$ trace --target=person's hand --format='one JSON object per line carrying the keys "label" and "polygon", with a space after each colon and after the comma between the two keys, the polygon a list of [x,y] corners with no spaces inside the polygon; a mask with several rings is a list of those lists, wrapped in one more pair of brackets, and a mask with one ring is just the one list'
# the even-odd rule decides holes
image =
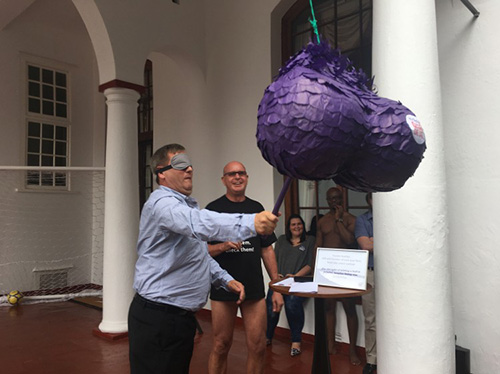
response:
{"label": "person's hand", "polygon": [[338,220],[343,218],[343,216],[344,210],[342,205],[339,205],[335,206],[335,219]]}
{"label": "person's hand", "polygon": [[239,294],[239,298],[237,302],[238,306],[239,305],[244,301],[246,294],[245,296],[245,292],[244,285],[236,280],[232,280],[228,282],[227,286],[230,291],[234,293]]}
{"label": "person's hand", "polygon": [[234,242],[228,241],[223,243],[223,250],[224,252],[229,250],[231,249],[240,250],[242,246],[242,242]]}
{"label": "person's hand", "polygon": [[262,235],[269,235],[273,233],[276,227],[280,213],[276,216],[270,212],[264,211],[259,213],[255,215],[254,223],[257,234]]}
{"label": "person's hand", "polygon": [[277,292],[273,292],[272,299],[273,308],[273,312],[280,312],[284,304],[284,302],[283,295]]}

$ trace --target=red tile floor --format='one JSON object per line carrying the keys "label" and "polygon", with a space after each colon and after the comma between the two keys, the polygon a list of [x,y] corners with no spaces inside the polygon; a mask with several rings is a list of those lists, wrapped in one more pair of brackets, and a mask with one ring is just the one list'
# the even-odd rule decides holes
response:
{"label": "red tile floor", "polygon": [[[128,338],[117,341],[109,341],[93,336],[92,331],[101,322],[102,314],[100,310],[72,302],[55,302],[48,303],[12,306],[0,306],[0,373],[19,374],[29,373],[44,374],[115,374],[129,373],[128,356]],[[266,361],[266,374],[288,373],[311,373],[313,344],[311,338],[306,338],[302,345],[302,354],[292,358],[289,354],[290,345],[282,330],[275,338],[272,345],[267,348]],[[196,336],[194,351],[190,374],[207,373],[207,362],[212,342],[212,337],[209,311],[203,311],[197,316],[204,333]],[[237,322],[233,346],[228,357],[228,374],[245,374],[246,349],[242,324]],[[350,365],[346,352],[331,356],[332,374],[361,374],[363,367]]]}

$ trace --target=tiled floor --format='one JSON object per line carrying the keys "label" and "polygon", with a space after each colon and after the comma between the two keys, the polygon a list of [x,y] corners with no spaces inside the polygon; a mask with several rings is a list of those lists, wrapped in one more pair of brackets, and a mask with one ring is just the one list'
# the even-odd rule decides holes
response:
{"label": "tiled floor", "polygon": [[[70,302],[50,303],[0,307],[0,372],[12,374],[30,373],[43,374],[116,374],[129,373],[128,356],[128,339],[112,342],[92,336],[92,331],[101,322],[101,311],[82,305]],[[311,373],[313,343],[307,339],[303,342],[303,354],[292,358],[289,354],[290,347],[286,338],[277,335],[266,353],[266,374],[288,373]],[[198,319],[204,332],[196,337],[193,358],[191,364],[191,374],[207,373],[207,362],[212,342],[212,338],[209,312],[199,314]],[[245,374],[246,348],[244,338],[244,331],[241,323],[236,326],[233,345],[228,360],[228,374]],[[361,374],[362,366],[352,366],[344,353],[332,356],[332,374]]]}

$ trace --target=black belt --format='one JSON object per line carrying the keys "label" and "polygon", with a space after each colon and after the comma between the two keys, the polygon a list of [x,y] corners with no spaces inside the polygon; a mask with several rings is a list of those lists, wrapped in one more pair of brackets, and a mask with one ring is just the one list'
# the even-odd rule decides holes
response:
{"label": "black belt", "polygon": [[182,315],[194,315],[194,312],[183,309],[172,305],[161,303],[156,302],[146,299],[140,295],[136,293],[134,297],[135,300],[141,303],[146,307],[151,309],[160,310],[171,314]]}
{"label": "black belt", "polygon": [[369,265],[368,270],[374,271],[374,267],[372,266],[370,267]]}

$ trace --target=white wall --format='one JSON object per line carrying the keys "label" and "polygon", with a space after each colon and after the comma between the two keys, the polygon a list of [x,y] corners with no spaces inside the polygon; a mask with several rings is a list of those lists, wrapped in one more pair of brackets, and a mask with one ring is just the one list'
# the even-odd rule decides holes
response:
{"label": "white wall", "polygon": [[228,161],[237,160],[244,163],[250,176],[247,195],[261,202],[267,210],[272,210],[274,204],[273,177],[273,169],[262,157],[256,143],[257,109],[265,89],[271,81],[270,60],[270,13],[275,2],[261,0],[250,2],[227,1],[217,2],[208,1],[211,6],[206,6],[206,55],[209,120],[209,124],[218,137],[217,168],[216,181],[219,191],[211,199],[222,195],[225,191],[220,181],[222,168]]}
{"label": "white wall", "polygon": [[[102,95],[97,92],[96,62],[92,46],[84,25],[71,2],[67,0],[45,0],[35,2],[23,13],[6,26],[0,33],[0,44],[2,52],[0,56],[0,97],[4,104],[0,113],[0,126],[4,135],[0,139],[1,164],[6,165],[24,165],[24,123],[22,107],[23,84],[22,79],[24,72],[21,62],[21,55],[46,59],[48,63],[63,64],[70,70],[72,89],[71,93],[72,115],[72,136],[80,141],[72,143],[71,158],[72,166],[92,166],[94,162],[98,165],[102,165],[103,159],[94,160],[93,148],[95,124],[98,124],[99,136],[103,136],[104,106]],[[94,117],[94,113],[101,113],[98,117]]]}
{"label": "white wall", "polygon": [[190,56],[170,53],[169,57],[159,53],[154,53],[149,56],[153,63],[154,117],[154,150],[168,143],[179,143],[185,147],[194,165],[193,195],[203,208],[218,193],[219,181],[218,177],[220,174],[217,162],[217,156],[221,149],[220,139],[216,137],[216,132],[209,124],[207,110],[207,90],[205,78],[200,67],[194,63]]}
{"label": "white wall", "polygon": [[[0,163],[5,166],[25,166],[25,154],[24,81],[25,70],[23,59],[69,70],[71,82],[70,98],[72,107],[70,149],[71,166],[103,166],[104,106],[102,95],[97,92],[98,81],[95,56],[85,26],[70,0],[45,0],[35,2],[0,31],[0,98],[3,104],[0,110]],[[36,265],[32,260],[47,261],[48,267],[66,266],[70,262],[74,267],[70,274],[70,284],[87,283],[92,280],[91,267],[93,245],[92,228],[93,206],[91,193],[92,187],[92,174],[76,173],[72,174],[72,193],[15,192],[23,189],[23,172],[5,171],[1,192],[2,206],[2,226],[4,230],[0,238],[3,263],[13,261],[17,264],[8,270],[23,276],[13,283],[7,280],[6,273],[2,273],[2,287],[14,287],[24,290],[36,288],[32,270]],[[58,261],[65,257],[84,255],[90,255],[70,261]],[[1,3],[0,12],[8,5]],[[49,263],[56,260],[58,264]]]}
{"label": "white wall", "polygon": [[471,371],[475,374],[500,373],[500,353],[498,346],[500,339],[500,324],[497,312],[500,308],[499,290],[500,286],[500,252],[496,246],[500,230],[498,190],[500,192],[500,169],[497,164],[500,157],[500,134],[498,127],[500,72],[498,65],[500,58],[500,45],[498,41],[498,22],[500,18],[500,2],[491,0],[473,0],[473,5],[482,13],[476,20],[460,1],[438,0],[437,5],[440,63],[444,116],[449,218],[455,328],[458,344],[471,350]]}

